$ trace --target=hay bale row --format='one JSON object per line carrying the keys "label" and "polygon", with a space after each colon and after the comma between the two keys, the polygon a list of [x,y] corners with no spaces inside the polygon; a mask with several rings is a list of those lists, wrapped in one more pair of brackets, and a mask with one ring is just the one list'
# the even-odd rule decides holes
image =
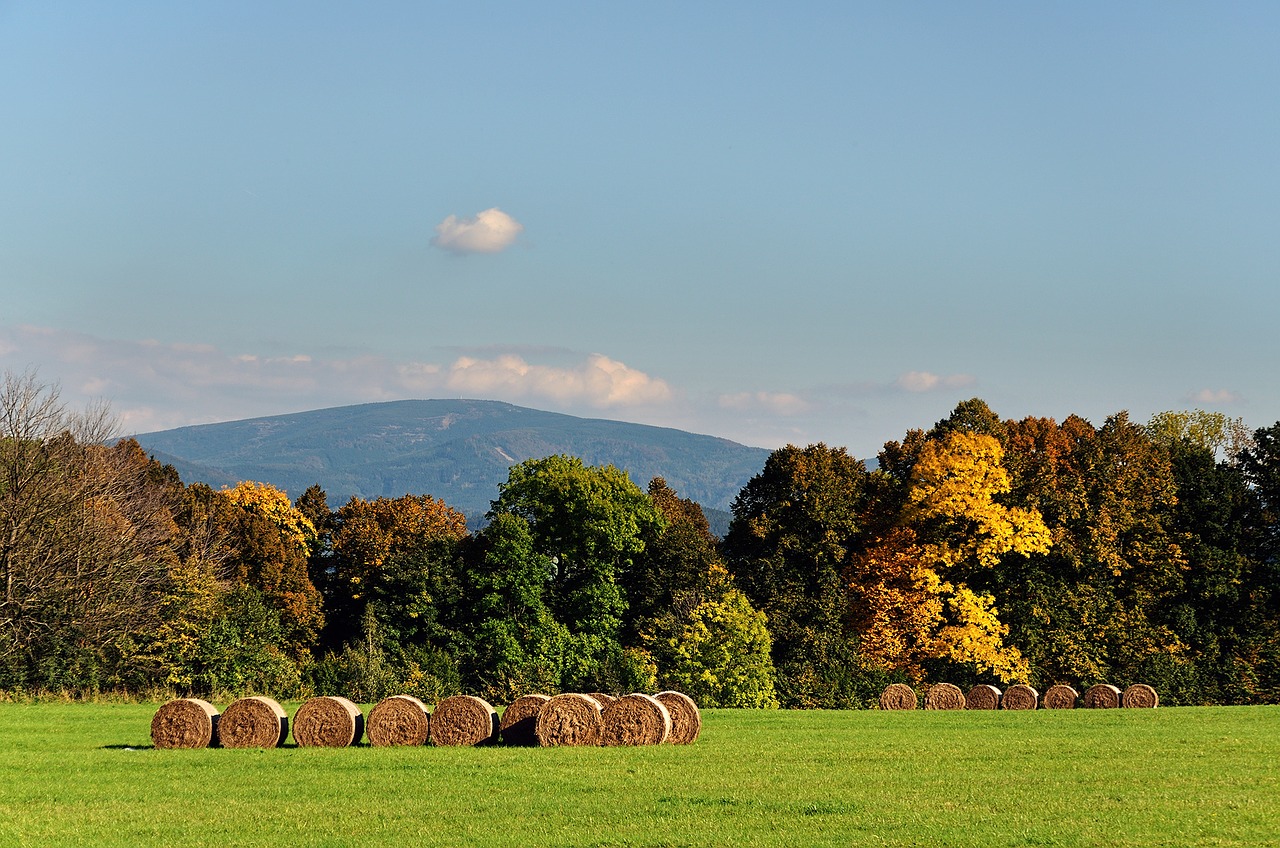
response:
{"label": "hay bale row", "polygon": [[[1092,686],[1082,696],[1071,686],[1064,684],[1053,685],[1042,698],[1035,689],[1027,685],[1019,684],[1009,687],[1003,694],[997,687],[987,684],[976,685],[966,694],[952,684],[941,683],[930,686],[925,695],[924,708],[935,710],[976,709],[1034,710],[1041,705],[1046,709],[1072,709],[1079,705],[1090,708],[1113,708],[1121,706],[1135,708],[1155,708],[1158,704],[1158,695],[1153,688],[1145,684],[1135,684],[1122,691],[1109,683]],[[897,683],[886,687],[879,700],[881,710],[913,710],[917,708],[917,697],[914,689],[906,684]]]}
{"label": "hay bale row", "polygon": [[[292,724],[294,740],[299,747],[344,747],[358,744],[365,735],[373,746],[419,745],[468,746],[491,744],[500,738],[509,745],[544,746],[690,744],[701,732],[701,714],[695,702],[683,693],[668,691],[653,696],[637,693],[619,697],[605,695],[607,704],[590,695],[567,693],[553,697],[537,694],[520,697],[506,709],[500,722],[496,709],[479,697],[463,695],[443,699],[431,713],[422,701],[409,695],[392,696],[376,704],[366,720],[358,705],[343,697],[325,696],[309,699],[299,707]],[[291,724],[283,708],[271,698],[257,696],[234,701],[221,716],[213,705],[195,698],[176,699],[161,706],[152,720],[152,738],[156,748],[201,748],[219,744],[229,748],[275,748],[285,743]]]}
{"label": "hay bale row", "polygon": [[537,695],[520,697],[507,709],[503,719],[503,740],[509,744],[549,747],[585,746],[628,746],[664,744],[690,744],[698,738],[701,730],[701,715],[696,703],[682,692],[664,691],[652,696],[638,692],[618,697],[605,695],[602,703],[601,694],[564,693],[551,697]]}

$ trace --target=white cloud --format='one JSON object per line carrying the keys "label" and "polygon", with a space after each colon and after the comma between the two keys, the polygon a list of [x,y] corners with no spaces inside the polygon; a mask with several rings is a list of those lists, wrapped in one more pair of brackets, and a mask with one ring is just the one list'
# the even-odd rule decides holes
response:
{"label": "white cloud", "polygon": [[602,355],[593,354],[584,362],[568,368],[531,364],[520,356],[504,355],[492,359],[458,358],[448,370],[446,385],[453,390],[480,396],[543,397],[566,403],[584,403],[597,408],[669,402],[673,394],[667,383]]}
{"label": "white cloud", "polygon": [[1216,389],[1204,388],[1192,394],[1189,398],[1192,402],[1206,404],[1230,404],[1238,402],[1242,399],[1238,393],[1225,389]]}
{"label": "white cloud", "polygon": [[799,415],[809,410],[810,404],[799,396],[791,393],[775,393],[760,391],[758,392],[745,392],[721,395],[717,400],[718,406],[725,409],[747,412],[755,410],[785,416]]}
{"label": "white cloud", "polygon": [[948,375],[944,376],[924,371],[909,371],[898,377],[894,384],[897,388],[908,392],[917,393],[968,386],[973,384],[975,380],[971,375],[961,374]]}
{"label": "white cloud", "polygon": [[[32,327],[0,327],[0,369],[21,372],[38,363],[40,379],[63,386],[63,400],[78,406],[93,398],[106,399],[121,422],[121,432],[143,432],[193,424],[341,405],[414,397],[466,396],[520,402],[567,411],[669,405],[675,396],[668,383],[601,354],[575,355],[572,360],[552,366],[507,353],[490,358],[462,356],[449,363],[392,361],[378,356],[331,358],[305,354],[278,356],[225,352],[208,345],[100,339],[86,334]],[[566,352],[554,351],[562,361]]]}
{"label": "white cloud", "polygon": [[436,227],[436,234],[431,241],[434,246],[458,254],[481,253],[497,253],[510,246],[524,228],[522,224],[500,209],[495,207],[483,211],[470,218],[459,218],[455,215],[450,215]]}

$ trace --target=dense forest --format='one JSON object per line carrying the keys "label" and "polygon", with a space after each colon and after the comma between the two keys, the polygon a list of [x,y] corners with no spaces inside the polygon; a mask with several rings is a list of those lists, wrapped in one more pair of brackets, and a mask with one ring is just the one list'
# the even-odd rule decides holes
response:
{"label": "dense forest", "polygon": [[184,481],[130,440],[113,442],[107,409],[72,410],[34,376],[5,374],[0,394],[0,690],[10,693],[269,694],[287,698],[338,692],[366,702],[399,692],[434,700],[461,691],[503,703],[528,692],[683,690],[706,706],[866,707],[890,681],[1027,682],[1034,686],[1149,683],[1167,704],[1280,703],[1280,423],[1251,432],[1237,419],[1201,411],[1163,413],[1142,424],[1119,412],[1097,426],[1082,418],[1003,420],[979,399],[963,402],[944,420],[884,445],[874,471],[844,450],[820,444],[779,448],[736,497],[726,537],[713,536],[700,507],[656,478],[641,489],[622,471],[559,454],[516,464],[495,494],[483,528],[470,533],[462,513],[427,494],[330,504],[318,484],[291,499],[270,485],[248,481],[220,490]]}

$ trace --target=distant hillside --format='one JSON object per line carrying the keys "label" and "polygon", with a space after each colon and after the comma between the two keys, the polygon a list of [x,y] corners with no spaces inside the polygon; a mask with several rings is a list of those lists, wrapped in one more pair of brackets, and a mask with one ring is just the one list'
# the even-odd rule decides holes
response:
{"label": "distant hillside", "polygon": [[545,412],[493,401],[463,400],[419,400],[359,405],[223,423],[195,426],[135,436],[141,445],[158,459],[175,466],[185,482],[204,482],[216,487],[245,479],[273,483],[294,497],[317,482],[326,490],[332,509],[351,499],[429,493],[474,518],[486,512],[510,466],[523,460],[562,453],[578,456],[591,465],[612,464],[626,471],[641,488],[660,475],[678,493],[713,510],[726,510],[743,485],[761,470],[770,451],[679,430]]}

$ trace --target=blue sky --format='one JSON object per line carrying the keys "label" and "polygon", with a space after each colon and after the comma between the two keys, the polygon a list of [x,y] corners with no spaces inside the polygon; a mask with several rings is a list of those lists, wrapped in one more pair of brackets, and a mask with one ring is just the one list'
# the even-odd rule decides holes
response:
{"label": "blue sky", "polygon": [[128,432],[404,397],[482,397],[585,415],[668,425],[767,447],[825,441],[866,457],[910,427],[928,427],[966,397],[981,396],[1004,417],[1083,415],[1096,423],[1122,409],[1142,421],[1158,410],[1207,408],[1265,427],[1279,419],[1280,300],[1280,5],[1259,3],[654,3],[625,8],[596,3],[0,3],[0,370],[35,370],[74,403],[106,398]]}

